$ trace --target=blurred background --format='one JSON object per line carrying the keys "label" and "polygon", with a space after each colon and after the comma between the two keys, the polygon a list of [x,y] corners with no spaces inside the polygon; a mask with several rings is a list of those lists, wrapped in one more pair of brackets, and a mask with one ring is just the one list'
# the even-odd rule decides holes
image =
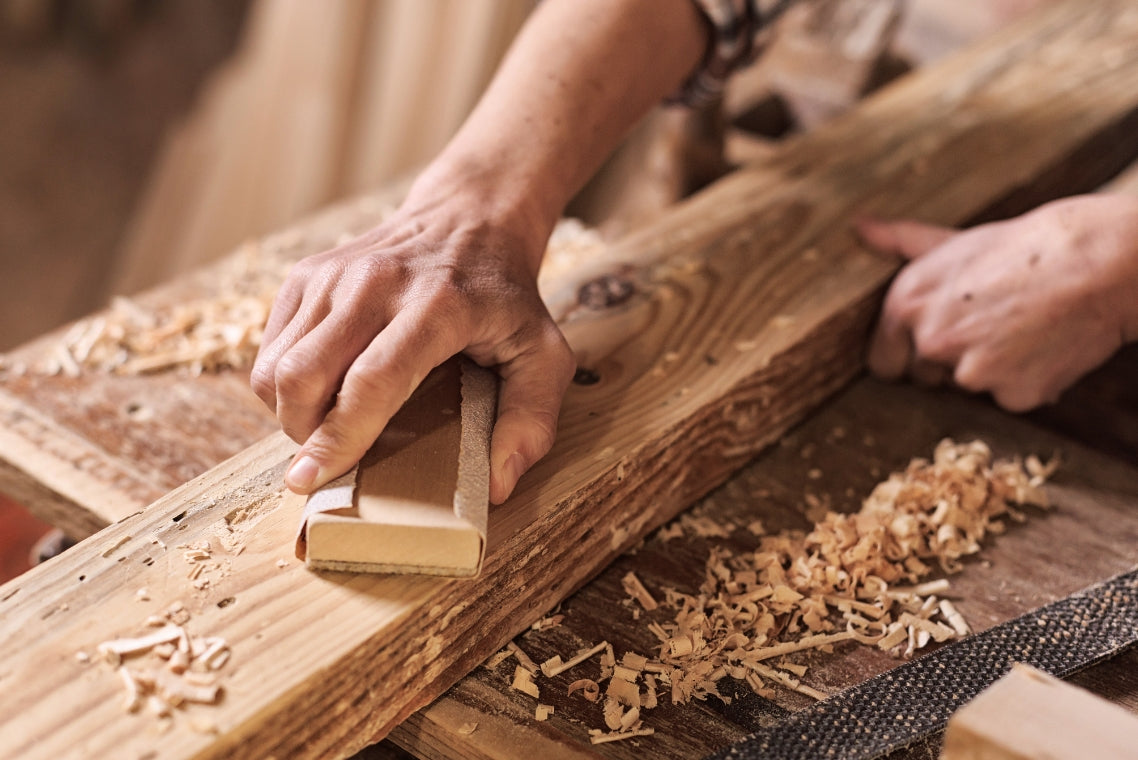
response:
{"label": "blurred background", "polygon": [[[535,2],[530,0],[0,0],[0,353],[105,306],[112,294],[130,294],[179,275],[335,200],[403,182],[438,151],[472,107]],[[701,111],[662,107],[649,116],[568,210],[611,239],[647,223],[677,201],[741,163],[760,160],[777,141],[833,118],[876,87],[977,39],[1045,0],[823,0],[798,6],[782,22],[766,55],[732,81],[723,103]],[[0,581],[26,569],[29,549],[47,529],[0,495]]]}

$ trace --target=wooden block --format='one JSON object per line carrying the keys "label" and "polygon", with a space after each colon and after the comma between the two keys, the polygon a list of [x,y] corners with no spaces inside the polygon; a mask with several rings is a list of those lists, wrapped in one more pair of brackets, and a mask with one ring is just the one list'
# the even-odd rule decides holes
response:
{"label": "wooden block", "polygon": [[[1068,0],[958,57],[879,92],[845,117],[787,144],[761,168],[740,170],[680,205],[661,222],[613,247],[602,266],[582,269],[545,294],[583,368],[562,407],[557,445],[520,481],[518,490],[489,526],[484,572],[476,582],[409,576],[314,574],[278,559],[291,553],[300,505],[281,499],[281,476],[296,446],[275,435],[0,590],[0,728],[14,754],[28,759],[161,753],[170,758],[335,757],[357,750],[427,703],[652,529],[718,484],[860,372],[866,332],[897,263],[859,247],[849,223],[854,214],[905,215],[950,225],[1096,186],[1134,156],[1138,100],[1133,84],[1138,73],[1138,13],[1131,0]],[[113,672],[76,669],[74,651],[131,631],[131,621],[182,597],[189,598],[197,631],[227,639],[234,652],[222,704],[205,710],[216,732],[196,733],[188,721],[175,721],[163,737],[121,711]],[[169,546],[207,540],[225,561],[208,588],[186,590],[155,538]],[[72,420],[87,408],[69,377],[50,383],[7,385],[12,394],[60,395],[51,417]],[[194,387],[208,406],[210,389],[227,383],[214,377]],[[139,585],[150,589],[150,603],[133,599]]]}
{"label": "wooden block", "polygon": [[468,360],[455,358],[433,370],[392,420],[357,468],[314,493],[307,501],[296,553],[312,569],[355,572],[414,573],[470,578],[479,574],[484,554],[488,511],[489,447],[496,402],[496,376]]}
{"label": "wooden block", "polygon": [[1016,664],[1009,674],[984,691],[955,714],[948,724],[941,760],[1084,760],[1138,760],[1138,717],[1124,709],[1035,669]]}

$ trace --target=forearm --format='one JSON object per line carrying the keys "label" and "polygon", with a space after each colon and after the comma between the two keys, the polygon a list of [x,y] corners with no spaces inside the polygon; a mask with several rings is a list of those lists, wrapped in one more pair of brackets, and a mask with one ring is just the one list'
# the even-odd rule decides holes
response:
{"label": "forearm", "polygon": [[[435,198],[441,190],[449,196],[468,187],[481,212],[495,219],[509,218],[526,226],[529,234],[543,242],[567,202],[600,165],[636,121],[664,96],[675,91],[700,61],[707,44],[707,27],[691,0],[544,0],[521,32],[485,94],[462,128],[428,169],[412,193],[413,200]],[[540,253],[541,245],[527,247]],[[528,263],[536,270],[537,260]]]}

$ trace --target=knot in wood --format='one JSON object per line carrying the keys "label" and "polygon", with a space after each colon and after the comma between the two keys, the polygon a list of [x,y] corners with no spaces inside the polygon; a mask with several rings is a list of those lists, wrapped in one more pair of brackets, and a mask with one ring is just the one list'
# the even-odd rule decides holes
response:
{"label": "knot in wood", "polygon": [[635,288],[632,282],[626,278],[610,274],[606,274],[583,284],[578,291],[578,303],[588,309],[599,310],[615,306],[625,302],[634,294]]}

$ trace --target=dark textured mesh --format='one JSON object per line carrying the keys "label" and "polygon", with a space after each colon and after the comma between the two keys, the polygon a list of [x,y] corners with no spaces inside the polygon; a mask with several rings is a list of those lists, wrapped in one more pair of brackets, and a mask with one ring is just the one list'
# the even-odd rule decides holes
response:
{"label": "dark textured mesh", "polygon": [[760,731],[714,756],[719,760],[873,760],[944,729],[951,714],[1009,671],[1013,663],[1024,663],[1061,678],[1109,657],[1138,640],[1138,568],[1027,614],[937,650],[790,715],[778,725]]}

